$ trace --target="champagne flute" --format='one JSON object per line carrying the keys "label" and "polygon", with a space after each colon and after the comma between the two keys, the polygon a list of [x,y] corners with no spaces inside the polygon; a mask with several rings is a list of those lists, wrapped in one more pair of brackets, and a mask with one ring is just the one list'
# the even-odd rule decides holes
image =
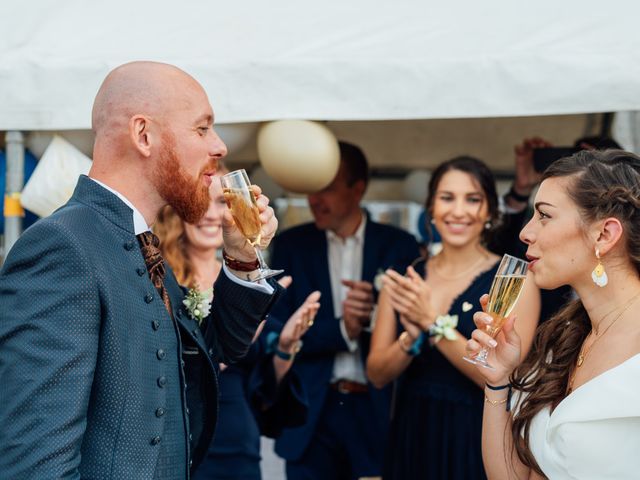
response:
{"label": "champagne flute", "polygon": [[260,248],[260,244],[262,233],[262,224],[259,217],[259,211],[253,191],[247,174],[244,169],[239,169],[226,174],[220,178],[223,189],[223,195],[238,228],[242,234],[254,248],[259,262],[259,276],[251,281],[257,281],[277,275],[283,272],[283,270],[273,270],[268,267],[264,259]]}
{"label": "champagne flute", "polygon": [[[486,312],[492,317],[493,321],[485,329],[488,334],[493,338],[497,336],[501,329],[506,319],[513,309],[522,291],[525,282],[528,266],[528,262],[518,258],[505,254],[502,259],[492,283],[489,295],[489,299]],[[491,370],[495,369],[487,362],[488,348],[483,348],[473,359],[464,355],[463,359],[473,364],[480,365]]]}

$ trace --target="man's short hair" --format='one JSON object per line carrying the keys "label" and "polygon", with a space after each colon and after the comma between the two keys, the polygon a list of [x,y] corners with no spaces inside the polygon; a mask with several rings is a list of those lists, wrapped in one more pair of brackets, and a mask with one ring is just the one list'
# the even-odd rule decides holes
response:
{"label": "man's short hair", "polygon": [[351,186],[362,179],[367,186],[369,178],[369,171],[367,159],[362,150],[357,146],[347,142],[339,141],[340,157],[342,166],[345,168],[347,184]]}

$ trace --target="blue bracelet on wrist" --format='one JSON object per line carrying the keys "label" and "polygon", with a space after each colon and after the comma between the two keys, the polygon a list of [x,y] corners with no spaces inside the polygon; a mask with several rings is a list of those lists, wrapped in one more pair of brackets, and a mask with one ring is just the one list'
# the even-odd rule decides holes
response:
{"label": "blue bracelet on wrist", "polygon": [[286,361],[292,360],[293,354],[285,352],[282,351],[276,348],[274,352],[274,355]]}
{"label": "blue bracelet on wrist", "polygon": [[302,340],[298,340],[298,341],[294,349],[293,353],[284,352],[278,348],[279,338],[279,333],[275,332],[268,332],[266,339],[266,354],[273,354],[283,360],[288,361],[292,360],[302,347],[303,343]]}
{"label": "blue bracelet on wrist", "polygon": [[506,411],[509,412],[511,408],[512,388],[512,384],[510,383],[504,385],[496,386],[491,385],[485,382],[485,386],[489,389],[493,391],[498,391],[506,389],[508,389],[506,403]]}
{"label": "blue bracelet on wrist", "polygon": [[419,335],[416,339],[408,351],[409,355],[414,356],[418,356],[421,352],[425,337],[425,333],[421,331]]}

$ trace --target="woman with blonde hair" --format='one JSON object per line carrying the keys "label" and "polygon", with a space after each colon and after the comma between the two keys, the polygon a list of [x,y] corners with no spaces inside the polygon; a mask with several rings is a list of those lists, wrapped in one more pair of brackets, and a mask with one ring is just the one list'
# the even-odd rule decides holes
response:
{"label": "woman with blonde hair", "polygon": [[[285,324],[279,337],[257,338],[244,360],[232,366],[220,365],[219,382],[219,414],[215,436],[203,461],[197,469],[193,478],[197,480],[227,479],[260,480],[260,432],[275,437],[284,426],[294,426],[302,422],[306,413],[305,399],[295,376],[289,371],[303,336],[311,325],[319,306],[319,292],[313,292]],[[180,284],[205,297],[204,302],[210,301],[214,292],[201,290],[206,286],[213,284],[223,265],[217,253],[222,246],[222,216],[227,207],[219,179],[227,170],[221,163],[210,187],[211,203],[204,217],[196,224],[185,223],[169,206],[162,211],[153,229],[158,236],[163,257],[174,272]],[[287,277],[282,283],[286,287],[292,281]]]}

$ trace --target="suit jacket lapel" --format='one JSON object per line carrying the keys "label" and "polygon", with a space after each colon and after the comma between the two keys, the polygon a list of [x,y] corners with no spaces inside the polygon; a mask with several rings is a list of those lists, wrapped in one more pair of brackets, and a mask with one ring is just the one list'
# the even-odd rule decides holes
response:
{"label": "suit jacket lapel", "polygon": [[182,332],[186,332],[202,351],[206,352],[207,348],[204,340],[204,336],[198,325],[198,322],[190,316],[186,308],[182,302],[185,294],[184,290],[179,286],[171,269],[167,269],[167,275],[165,279],[165,286],[171,300],[171,305],[175,321],[182,327]]}
{"label": "suit jacket lapel", "polygon": [[367,217],[366,221],[363,251],[362,280],[372,282],[377,272],[377,268],[383,268],[378,264],[377,260],[379,256],[379,241],[374,231],[375,227],[371,221]]}
{"label": "suit jacket lapel", "polygon": [[308,247],[308,252],[313,258],[313,264],[311,274],[313,279],[315,277],[317,284],[315,288],[311,288],[310,291],[316,289],[323,292],[323,304],[327,306],[333,317],[335,317],[333,305],[333,297],[329,270],[328,251],[328,246],[326,232],[316,229],[315,232],[317,232],[310,240]]}

